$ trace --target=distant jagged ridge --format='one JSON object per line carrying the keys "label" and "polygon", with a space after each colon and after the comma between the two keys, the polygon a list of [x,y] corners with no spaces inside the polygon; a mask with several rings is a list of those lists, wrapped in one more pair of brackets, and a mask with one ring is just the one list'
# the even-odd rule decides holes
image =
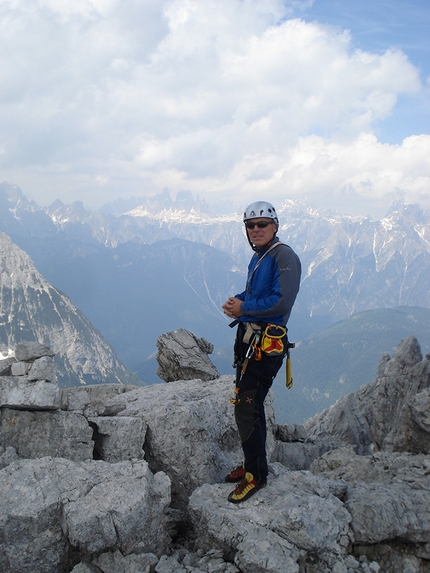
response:
{"label": "distant jagged ridge", "polygon": [[19,342],[35,341],[48,345],[56,354],[55,358],[58,382],[61,387],[69,387],[81,384],[118,383],[127,384],[142,384],[136,376],[125,368],[107,342],[91,323],[73,304],[69,298],[49,284],[35,268],[30,257],[15,245],[5,233],[0,232],[0,350],[5,358]]}
{"label": "distant jagged ridge", "polygon": [[[311,207],[303,202],[287,200],[277,206],[281,225],[279,236],[297,251],[303,263],[303,280],[296,306],[304,317],[325,319],[324,326],[365,310],[403,306],[415,306],[430,308],[430,291],[427,287],[430,281],[430,214],[422,211],[418,205],[406,205],[400,202],[394,203],[384,218],[376,222],[369,217],[354,217],[335,214]],[[202,202],[187,194],[179,196],[173,202],[167,190],[155,197],[144,197],[118,203],[97,212],[86,210],[80,201],[66,206],[60,200],[43,209],[26,199],[18,187],[3,182],[0,186],[0,228],[16,240],[16,235],[47,236],[61,232],[67,237],[111,248],[130,241],[149,244],[162,240],[178,238],[209,245],[232,256],[244,271],[250,255],[249,247],[243,233],[240,213],[216,215]]]}

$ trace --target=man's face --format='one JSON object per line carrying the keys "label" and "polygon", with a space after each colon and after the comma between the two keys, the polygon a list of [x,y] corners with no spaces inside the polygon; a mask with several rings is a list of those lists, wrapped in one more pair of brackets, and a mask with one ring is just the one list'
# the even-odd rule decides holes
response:
{"label": "man's face", "polygon": [[[250,241],[256,246],[254,247],[260,248],[264,246],[273,239],[277,229],[272,219],[268,218],[256,218],[250,220],[245,223]],[[257,223],[262,222],[269,223],[264,227],[259,227]],[[249,227],[253,226],[253,228]]]}

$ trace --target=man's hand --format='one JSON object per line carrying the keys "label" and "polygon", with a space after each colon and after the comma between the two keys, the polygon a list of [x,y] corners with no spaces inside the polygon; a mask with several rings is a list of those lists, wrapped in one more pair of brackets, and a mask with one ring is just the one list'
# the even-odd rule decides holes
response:
{"label": "man's hand", "polygon": [[235,319],[242,315],[241,309],[241,305],[242,301],[234,297],[230,297],[222,306],[225,314],[229,317]]}

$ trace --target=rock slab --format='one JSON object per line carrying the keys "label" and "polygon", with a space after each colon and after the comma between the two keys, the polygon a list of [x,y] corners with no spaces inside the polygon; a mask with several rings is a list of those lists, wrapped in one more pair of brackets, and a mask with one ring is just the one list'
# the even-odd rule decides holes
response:
{"label": "rock slab", "polygon": [[170,382],[178,380],[190,380],[195,379],[210,380],[219,378],[220,374],[216,368],[209,359],[208,354],[212,353],[215,347],[203,338],[197,338],[190,332],[184,329],[179,329],[162,335],[157,338],[157,343],[158,352],[156,356],[159,366],[156,372],[159,377],[166,382]]}

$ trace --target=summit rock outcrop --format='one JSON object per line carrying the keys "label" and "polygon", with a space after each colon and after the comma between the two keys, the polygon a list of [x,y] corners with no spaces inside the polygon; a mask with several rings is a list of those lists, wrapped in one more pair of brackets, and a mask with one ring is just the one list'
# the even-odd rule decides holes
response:
{"label": "summit rock outcrop", "polygon": [[[374,381],[301,426],[276,425],[271,391],[267,402],[270,467],[268,486],[242,504],[234,505],[226,501],[232,485],[224,483],[224,475],[242,459],[230,398],[235,384],[232,376],[211,380],[179,380],[172,383],[141,387],[108,384],[59,390],[58,409],[39,410],[28,404],[0,404],[0,491],[0,570],[5,573],[142,573],[397,573],[424,573],[430,570],[430,479],[429,424],[430,355],[423,358],[416,338],[403,339],[392,357],[384,355]],[[17,376],[2,376],[0,386],[16,382]],[[32,429],[20,438],[26,426]]]}

